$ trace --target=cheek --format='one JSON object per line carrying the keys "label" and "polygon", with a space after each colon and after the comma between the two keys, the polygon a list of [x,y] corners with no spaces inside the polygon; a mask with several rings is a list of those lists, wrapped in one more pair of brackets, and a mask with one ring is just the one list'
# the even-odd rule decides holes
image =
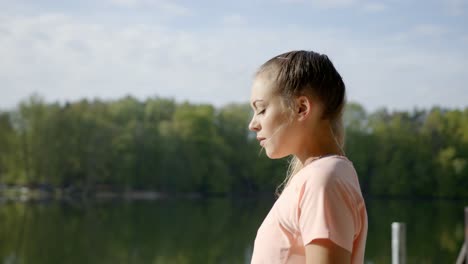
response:
{"label": "cheek", "polygon": [[285,133],[278,133],[276,134],[265,148],[266,154],[269,158],[274,159],[279,159],[287,156],[291,154],[291,151],[289,141]]}
{"label": "cheek", "polygon": [[269,110],[268,108],[264,116],[265,121],[272,125],[277,125],[281,123],[283,119],[283,115],[280,109],[279,110],[277,106],[271,106]]}
{"label": "cheek", "polygon": [[270,136],[276,135],[279,132],[276,132],[277,130],[280,126],[281,125],[279,121],[273,117],[265,117],[264,121],[263,122],[263,128],[268,134]]}
{"label": "cheek", "polygon": [[287,124],[286,119],[285,119],[283,114],[279,113],[272,113],[272,115],[270,116],[265,116],[265,126],[269,129],[271,133],[279,134],[283,134],[285,129],[287,129]]}

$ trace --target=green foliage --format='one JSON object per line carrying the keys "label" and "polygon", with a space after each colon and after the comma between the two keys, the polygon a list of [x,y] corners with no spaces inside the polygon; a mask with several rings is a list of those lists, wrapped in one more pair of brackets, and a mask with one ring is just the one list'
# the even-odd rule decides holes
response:
{"label": "green foliage", "polygon": [[[19,104],[17,108],[9,112],[0,112],[0,183],[15,184],[49,184],[54,186],[79,188],[86,192],[108,188],[116,190],[147,189],[169,192],[192,192],[210,194],[263,192],[271,192],[284,179],[288,160],[276,161],[269,160],[260,150],[254,133],[248,131],[247,126],[252,113],[248,104],[231,104],[218,108],[204,104],[178,103],[171,99],[153,98],[141,101],[129,96],[115,101],[83,100],[62,105],[46,103],[40,96],[34,95]],[[468,110],[451,110],[436,108],[427,111],[415,110],[411,112],[390,112],[383,108],[370,114],[359,104],[349,103],[345,111],[346,143],[346,152],[355,165],[359,175],[363,192],[371,195],[445,197],[468,197]]]}

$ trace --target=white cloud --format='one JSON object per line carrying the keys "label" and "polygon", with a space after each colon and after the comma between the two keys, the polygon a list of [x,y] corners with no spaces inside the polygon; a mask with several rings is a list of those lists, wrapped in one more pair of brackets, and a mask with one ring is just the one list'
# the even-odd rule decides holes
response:
{"label": "white cloud", "polygon": [[444,26],[440,25],[432,24],[420,24],[415,26],[414,26],[412,30],[412,33],[424,36],[436,37],[440,37],[445,34],[449,32],[449,29]]}
{"label": "white cloud", "polygon": [[384,11],[388,9],[387,5],[381,2],[373,2],[361,0],[280,0],[281,2],[293,4],[310,4],[315,7],[323,9],[335,9],[355,7],[364,11],[368,13],[376,13]]}
{"label": "white cloud", "polygon": [[357,2],[356,0],[312,0],[312,3],[317,6],[325,8],[334,8],[347,7]]}
{"label": "white cloud", "polygon": [[230,15],[224,16],[222,20],[223,24],[227,25],[228,26],[241,26],[246,25],[247,21],[246,18],[238,14],[232,14]]}
{"label": "white cloud", "polygon": [[368,2],[370,3],[366,3],[363,5],[363,9],[365,12],[372,13],[376,13],[384,11],[388,8],[387,5],[384,4],[380,2]]}
{"label": "white cloud", "polygon": [[139,0],[109,0],[109,2],[116,5],[130,7],[134,7],[143,1]]}
{"label": "white cloud", "polygon": [[345,30],[340,31],[318,27],[258,29],[250,26],[212,28],[201,32],[179,30],[153,25],[138,25],[130,24],[124,28],[99,24],[84,23],[74,18],[61,15],[44,15],[33,17],[2,17],[0,23],[0,106],[12,107],[21,99],[35,91],[43,95],[49,100],[77,99],[83,97],[94,97],[113,98],[131,94],[142,98],[153,95],[168,96],[183,100],[210,102],[218,105],[234,101],[248,101],[251,78],[257,66],[271,57],[285,51],[295,49],[311,49],[328,54],[342,74],[347,84],[350,99],[362,103],[370,109],[385,105],[397,108],[409,108],[417,105],[426,107],[436,104],[448,106],[467,106],[461,95],[468,92],[465,84],[468,80],[466,73],[468,51],[434,50],[405,41],[389,38],[366,38]]}
{"label": "white cloud", "polygon": [[295,4],[299,4],[297,3],[304,4],[311,4],[316,7],[327,9],[336,8],[342,8],[351,6],[359,1],[360,0],[280,0],[281,2]]}
{"label": "white cloud", "polygon": [[167,15],[178,16],[184,16],[191,15],[192,11],[185,7],[172,1],[168,0],[106,0],[111,4],[118,6],[129,8],[149,8],[158,9],[159,13],[163,13]]}
{"label": "white cloud", "polygon": [[[246,99],[248,89],[247,60],[232,51],[237,49],[236,41],[223,32],[215,32],[220,38],[209,35],[200,36],[187,32],[170,30],[162,27],[135,25],[120,29],[100,25],[84,24],[64,16],[49,15],[31,18],[16,18],[2,24],[0,32],[7,31],[11,33],[0,35],[0,75],[2,95],[0,104],[10,104],[35,91],[45,94],[47,98],[75,98],[85,96],[95,96],[110,97],[132,93],[138,96],[148,96],[154,94],[168,96],[175,95],[179,98],[200,101],[222,98],[223,102],[238,100],[235,96],[225,98],[225,96],[246,94],[242,99]],[[239,85],[243,81],[244,93],[238,93]]]}

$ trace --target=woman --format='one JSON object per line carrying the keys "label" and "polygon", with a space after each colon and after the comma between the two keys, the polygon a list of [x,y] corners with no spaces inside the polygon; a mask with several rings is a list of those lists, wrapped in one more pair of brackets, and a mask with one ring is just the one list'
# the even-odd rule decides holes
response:
{"label": "woman", "polygon": [[326,55],[322,55],[311,51],[292,51],[272,58],[262,65],[255,76],[252,88],[251,101],[254,114],[248,128],[256,133],[260,144],[264,148],[268,157],[272,159],[282,158],[290,155],[293,157],[287,177],[283,183],[285,187],[258,230],[255,241],[252,259],[252,264],[263,263],[363,263],[367,231],[367,214],[356,172],[351,161],[346,157],[343,150],[344,138],[342,119],[345,102],[345,86],[340,75]]}

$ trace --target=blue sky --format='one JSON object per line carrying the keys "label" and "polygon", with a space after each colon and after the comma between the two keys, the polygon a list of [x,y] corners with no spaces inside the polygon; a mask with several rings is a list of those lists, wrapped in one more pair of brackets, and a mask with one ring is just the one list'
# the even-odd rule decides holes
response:
{"label": "blue sky", "polygon": [[299,0],[180,1],[158,0],[99,0],[65,1],[51,0],[35,1],[18,0],[12,1],[0,0],[0,109],[9,109],[33,93],[39,93],[49,102],[90,98],[115,99],[129,94],[141,99],[151,96],[170,97],[180,101],[211,103],[219,106],[231,102],[245,102],[249,100],[252,76],[258,66],[271,57],[286,51],[298,49],[314,50],[329,55],[346,82],[349,101],[358,102],[370,111],[383,107],[394,110],[408,110],[438,106],[453,108],[468,107],[468,0],[429,1]]}

